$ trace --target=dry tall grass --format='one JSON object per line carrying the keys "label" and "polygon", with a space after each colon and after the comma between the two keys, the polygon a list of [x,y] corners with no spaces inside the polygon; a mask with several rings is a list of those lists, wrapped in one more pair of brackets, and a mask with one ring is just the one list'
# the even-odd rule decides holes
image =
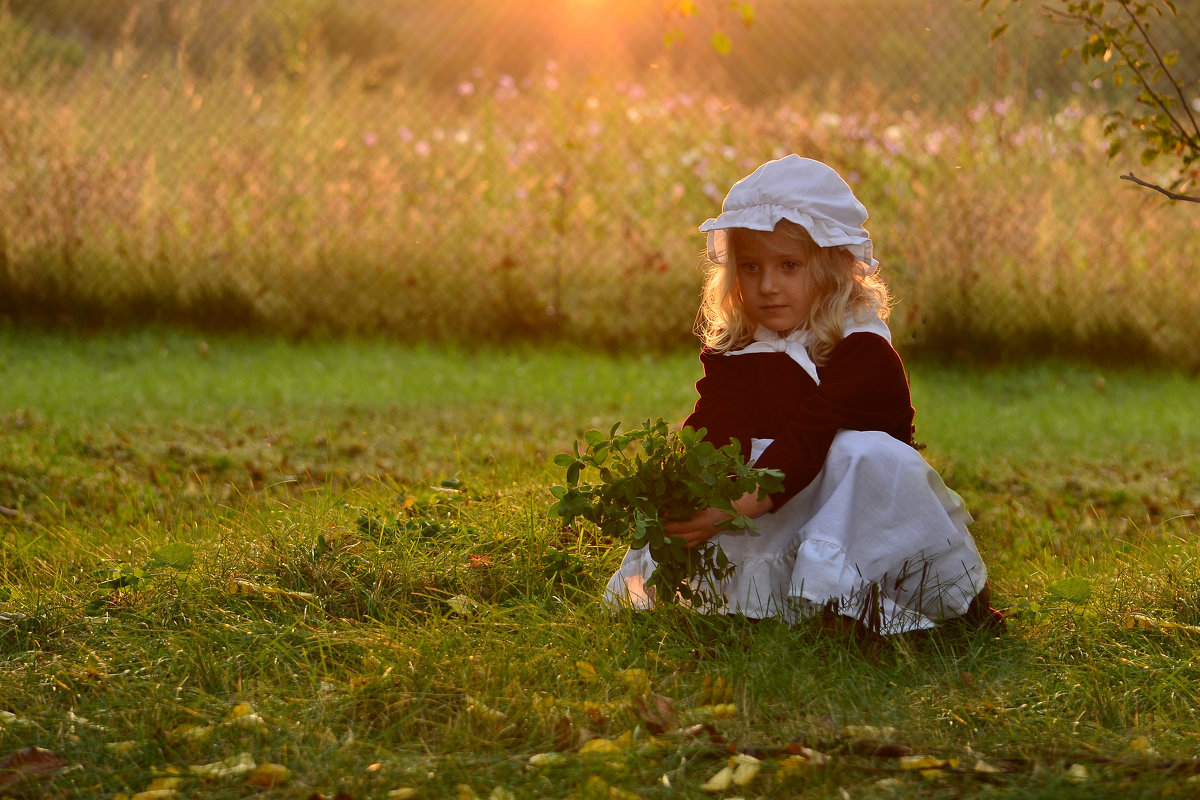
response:
{"label": "dry tall grass", "polygon": [[1147,359],[1200,366],[1196,350],[1200,295],[1191,274],[1200,257],[1196,209],[1176,207],[1116,179],[1121,165],[1106,165],[1097,109],[1080,100],[1056,112],[1006,98],[946,112],[899,111],[867,86],[804,89],[754,105],[701,89],[664,69],[643,80],[578,78],[551,62],[524,79],[478,71],[450,91],[394,81],[381,86],[350,65],[336,61],[291,80],[266,82],[236,69],[203,81],[176,64],[149,72],[112,60],[61,74],[0,81],[0,318],[97,324],[162,323],[281,332],[290,335],[346,334],[449,341],[552,341],[618,349],[687,346],[700,282],[698,223],[715,212],[728,185],[762,161],[792,151],[828,161],[849,178],[868,207],[883,269],[901,303],[893,326],[907,352],[1022,357],[1053,353],[1118,361]]}

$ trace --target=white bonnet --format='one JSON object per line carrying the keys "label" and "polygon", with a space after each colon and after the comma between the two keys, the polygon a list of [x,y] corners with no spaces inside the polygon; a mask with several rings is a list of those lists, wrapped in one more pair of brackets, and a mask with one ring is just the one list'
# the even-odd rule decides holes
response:
{"label": "white bonnet", "polygon": [[780,220],[787,219],[804,227],[820,247],[843,247],[862,262],[873,268],[877,267],[871,240],[863,226],[868,216],[865,207],[856,199],[847,183],[830,167],[821,162],[793,154],[764,164],[731,188],[722,205],[722,212],[718,217],[709,219],[700,226],[700,231],[708,233],[708,258],[715,263],[724,263],[728,228],[741,228],[760,231],[772,231]]}

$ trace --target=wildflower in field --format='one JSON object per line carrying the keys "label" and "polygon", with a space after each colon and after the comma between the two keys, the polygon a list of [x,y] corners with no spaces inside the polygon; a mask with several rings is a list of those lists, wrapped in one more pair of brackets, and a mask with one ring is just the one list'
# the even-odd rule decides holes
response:
{"label": "wildflower in field", "polygon": [[460,96],[466,97],[474,94],[475,88],[474,84],[472,82],[464,80],[458,84],[457,91]]}
{"label": "wildflower in field", "polygon": [[368,131],[362,135],[362,142],[365,147],[372,148],[376,146],[379,142],[379,138],[378,134],[372,131]]}
{"label": "wildflower in field", "polygon": [[505,74],[498,79],[495,94],[496,99],[501,100],[510,100],[516,98],[519,93],[516,82],[512,76]]}
{"label": "wildflower in field", "polygon": [[427,157],[431,154],[432,150],[431,146],[426,140],[420,140],[414,146],[414,152],[422,158]]}

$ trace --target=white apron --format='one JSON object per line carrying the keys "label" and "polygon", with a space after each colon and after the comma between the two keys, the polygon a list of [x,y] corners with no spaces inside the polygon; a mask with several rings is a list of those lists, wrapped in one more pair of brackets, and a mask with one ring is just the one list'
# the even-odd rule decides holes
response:
{"label": "white apron", "polygon": [[[778,509],[756,519],[757,530],[715,536],[736,571],[717,588],[726,605],[718,611],[757,618],[776,617],[793,622],[832,606],[840,614],[857,619],[886,635],[934,627],[938,621],[961,616],[986,582],[986,569],[966,525],[972,520],[963,504],[915,449],[883,432],[842,430],[836,434],[823,468],[813,482]],[[604,601],[614,607],[650,608],[654,601],[644,588],[656,565],[646,548],[630,550],[606,587]],[[754,439],[751,458],[756,459],[771,441]]]}

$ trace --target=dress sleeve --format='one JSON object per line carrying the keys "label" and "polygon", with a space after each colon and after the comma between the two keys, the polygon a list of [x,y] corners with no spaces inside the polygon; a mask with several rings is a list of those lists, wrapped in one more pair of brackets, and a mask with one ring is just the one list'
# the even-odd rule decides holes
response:
{"label": "dress sleeve", "polygon": [[821,470],[834,437],[839,430],[879,430],[911,445],[913,412],[908,382],[899,356],[887,341],[874,333],[862,332],[846,336],[834,349],[829,361],[819,369],[820,385],[800,400],[796,412],[756,462],[756,466],[781,470],[784,474],[784,490],[770,497],[776,509],[808,485]]}
{"label": "dress sleeve", "polygon": [[743,445],[743,454],[748,454],[752,428],[746,414],[745,376],[740,368],[742,363],[718,353],[707,350],[701,352],[700,360],[704,367],[704,375],[696,384],[698,396],[693,412],[685,419],[683,426],[706,430],[705,440],[721,448],[736,439]]}

